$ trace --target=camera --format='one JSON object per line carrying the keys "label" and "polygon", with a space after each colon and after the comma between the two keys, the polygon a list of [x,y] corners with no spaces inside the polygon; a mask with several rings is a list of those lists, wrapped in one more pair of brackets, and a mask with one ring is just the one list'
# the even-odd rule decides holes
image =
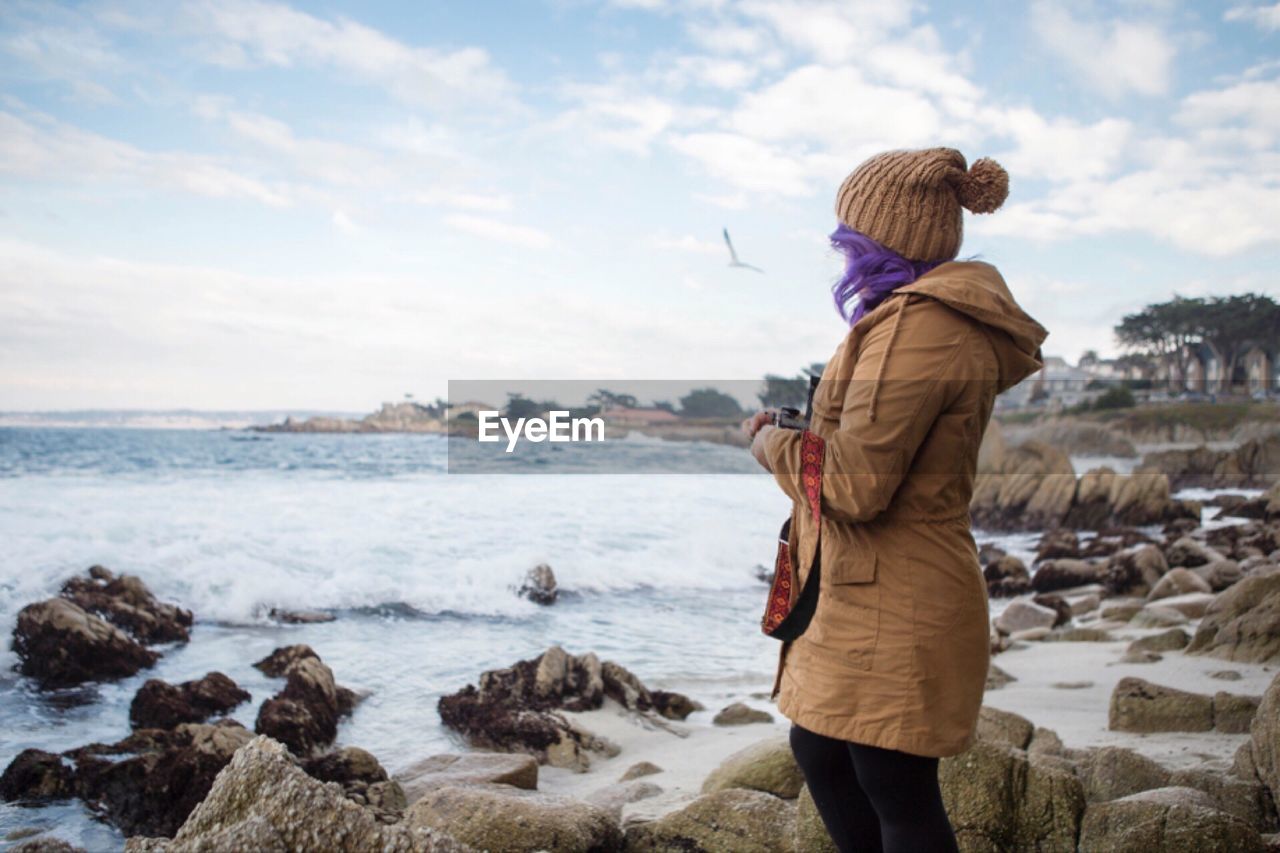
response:
{"label": "camera", "polygon": [[808,428],[808,418],[802,416],[799,409],[788,407],[782,407],[771,417],[771,423],[781,428],[799,430],[804,430]]}

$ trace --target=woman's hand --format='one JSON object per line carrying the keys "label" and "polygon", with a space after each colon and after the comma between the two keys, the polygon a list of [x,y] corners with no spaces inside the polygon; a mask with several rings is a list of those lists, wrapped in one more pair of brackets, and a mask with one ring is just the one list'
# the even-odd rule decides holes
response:
{"label": "woman's hand", "polygon": [[742,422],[741,427],[745,435],[749,438],[754,438],[762,427],[771,423],[778,412],[777,408],[768,408],[760,411],[749,417]]}
{"label": "woman's hand", "polygon": [[753,456],[760,465],[768,471],[773,472],[765,452],[765,445],[770,434],[779,427],[770,424],[766,424],[756,431],[750,449]]}

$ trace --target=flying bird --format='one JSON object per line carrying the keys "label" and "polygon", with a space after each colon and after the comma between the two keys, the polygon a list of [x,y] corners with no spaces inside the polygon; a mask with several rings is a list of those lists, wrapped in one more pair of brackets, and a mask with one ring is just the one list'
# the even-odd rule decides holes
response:
{"label": "flying bird", "polygon": [[761,273],[765,271],[753,265],[740,261],[731,241],[727,228],[723,228],[723,234],[724,240],[728,248],[731,259],[729,263],[730,267],[749,269]]}

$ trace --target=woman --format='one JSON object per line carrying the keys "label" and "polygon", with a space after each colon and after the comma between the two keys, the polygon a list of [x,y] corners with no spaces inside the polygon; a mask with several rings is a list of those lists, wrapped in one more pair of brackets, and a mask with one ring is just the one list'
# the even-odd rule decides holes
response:
{"label": "woman", "polygon": [[988,600],[967,513],[980,445],[997,394],[1043,367],[1040,346],[1048,332],[1019,307],[993,265],[956,260],[962,237],[962,207],[981,214],[996,210],[1008,195],[1008,175],[989,158],[970,167],[953,148],[885,152],[864,162],[845,179],[835,201],[840,225],[831,240],[847,257],[846,274],[834,287],[836,303],[851,328],[829,361],[816,392],[808,431],[771,427],[769,411],[745,421],[753,455],[793,500],[791,554],[802,584],[815,557],[820,557],[819,605],[805,633],[781,647],[773,693],[780,711],[792,721],[791,745],[821,817],[840,850],[928,851],[957,849],[938,786],[938,758],[963,753],[974,736],[989,660]]}

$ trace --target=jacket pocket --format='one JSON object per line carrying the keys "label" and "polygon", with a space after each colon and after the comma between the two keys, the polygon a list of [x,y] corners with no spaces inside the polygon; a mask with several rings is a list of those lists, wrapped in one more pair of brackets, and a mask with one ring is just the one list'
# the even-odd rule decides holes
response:
{"label": "jacket pocket", "polygon": [[850,542],[844,540],[836,547],[836,541],[825,541],[826,531],[824,527],[819,603],[811,626],[804,636],[814,644],[822,658],[841,668],[857,670],[872,670],[879,638],[881,584],[878,580],[878,555],[869,547],[849,547]]}
{"label": "jacket pocket", "polygon": [[877,574],[877,552],[870,550],[859,549],[850,551],[839,552],[831,557],[832,566],[830,572],[826,572],[827,566],[823,566],[824,574],[827,574],[832,584],[865,584],[875,582]]}

